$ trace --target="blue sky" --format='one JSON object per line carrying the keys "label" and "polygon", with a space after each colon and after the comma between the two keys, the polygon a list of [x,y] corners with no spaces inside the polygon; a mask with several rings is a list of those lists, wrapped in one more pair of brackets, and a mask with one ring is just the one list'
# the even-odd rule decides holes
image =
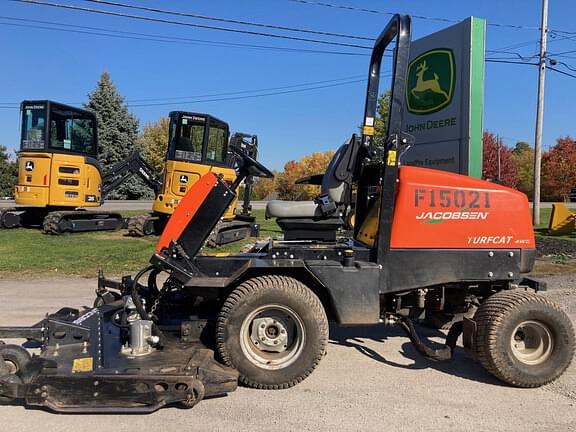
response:
{"label": "blue sky", "polygon": [[[312,152],[334,149],[357,130],[362,118],[365,82],[349,82],[366,77],[369,57],[363,56],[225,46],[194,42],[189,39],[240,44],[262,45],[302,50],[326,50],[360,54],[370,52],[365,50],[171,25],[0,0],[0,37],[3,59],[0,75],[0,106],[26,99],[48,99],[77,104],[85,101],[102,71],[107,70],[121,93],[132,104],[175,103],[171,105],[135,106],[131,108],[144,126],[173,110],[208,112],[229,122],[232,130],[259,134],[261,160],[272,168],[281,169],[286,161],[300,158]],[[371,13],[284,0],[220,0],[202,1],[117,0],[125,3],[238,20],[370,37],[376,37],[388,21],[389,15]],[[515,46],[511,51],[529,57],[538,52],[541,1],[512,0],[502,1],[421,1],[325,0],[329,4],[455,20],[475,16],[486,19],[489,24],[510,24],[525,27],[521,29],[488,25],[487,51]],[[512,145],[518,140],[534,141],[537,70],[536,66],[487,63],[484,128],[504,136],[505,144]],[[576,135],[576,79],[548,70],[547,75],[544,136],[544,145],[549,146],[561,135]],[[553,53],[571,52],[557,58],[576,70],[576,2],[572,0],[550,0],[549,25],[551,29],[575,33],[552,33],[548,52]],[[366,45],[370,42],[288,32],[122,9],[76,0],[45,0],[66,4],[209,25]],[[188,39],[181,44],[56,31],[21,26],[55,27],[51,24],[16,20],[12,18],[50,22],[145,34],[149,39],[157,35]],[[184,103],[182,97],[257,90],[300,85],[314,82],[305,87],[288,87],[283,92],[339,84],[335,86],[270,96],[208,102]],[[0,108],[0,143],[13,149],[18,146],[19,111],[12,108]],[[415,18],[413,22],[413,39],[419,38],[451,24],[437,20]],[[274,92],[279,90],[265,90],[260,92],[202,98],[218,99]],[[513,54],[488,53],[486,57],[520,59]],[[562,65],[556,65],[557,69],[576,74]],[[159,99],[155,101],[137,101],[142,99]]]}

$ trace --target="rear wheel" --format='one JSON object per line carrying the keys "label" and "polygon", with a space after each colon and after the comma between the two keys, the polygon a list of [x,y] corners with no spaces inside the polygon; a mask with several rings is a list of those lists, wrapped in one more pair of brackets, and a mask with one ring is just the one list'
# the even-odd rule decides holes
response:
{"label": "rear wheel", "polygon": [[477,330],[475,347],[478,360],[490,372],[502,381],[518,387],[537,387],[553,381],[561,375],[570,364],[575,351],[575,338],[574,331],[570,318],[554,303],[540,295],[518,289],[510,291],[502,291],[490,297],[480,307],[473,318],[477,324]]}
{"label": "rear wheel", "polygon": [[307,377],[315,368],[325,353],[328,337],[328,324],[324,308],[316,295],[298,280],[283,276],[264,276],[251,279],[238,286],[229,296],[223,306],[218,319],[216,333],[218,351],[224,363],[237,369],[240,374],[240,381],[248,386],[263,389],[282,389],[292,387]]}

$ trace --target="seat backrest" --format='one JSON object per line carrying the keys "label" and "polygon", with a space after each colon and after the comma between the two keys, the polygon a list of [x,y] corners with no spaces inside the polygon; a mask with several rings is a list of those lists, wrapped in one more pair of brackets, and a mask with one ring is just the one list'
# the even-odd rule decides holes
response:
{"label": "seat backrest", "polygon": [[322,180],[321,189],[321,194],[326,194],[336,203],[343,203],[345,196],[345,182],[336,178],[336,171],[343,157],[346,152],[346,148],[349,143],[348,142],[340,146],[329,163]]}
{"label": "seat backrest", "polygon": [[329,198],[338,204],[345,202],[348,193],[351,186],[352,180],[357,163],[358,153],[359,147],[361,143],[354,134],[350,139],[341,146],[334,155],[327,168],[322,180],[321,189],[321,194],[328,194]]}

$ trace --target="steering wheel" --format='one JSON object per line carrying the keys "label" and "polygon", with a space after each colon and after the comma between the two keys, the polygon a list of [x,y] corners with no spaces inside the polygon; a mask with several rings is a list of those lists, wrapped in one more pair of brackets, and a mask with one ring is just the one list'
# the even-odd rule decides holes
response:
{"label": "steering wheel", "polygon": [[245,152],[237,146],[231,146],[230,150],[241,159],[242,163],[241,166],[241,170],[246,170],[248,174],[255,177],[268,178],[273,178],[274,174],[270,170],[250,156]]}

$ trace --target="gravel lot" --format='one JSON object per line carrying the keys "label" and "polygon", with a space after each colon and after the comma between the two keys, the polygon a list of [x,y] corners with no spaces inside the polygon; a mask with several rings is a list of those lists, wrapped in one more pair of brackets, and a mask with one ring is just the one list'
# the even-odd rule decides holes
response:
{"label": "gravel lot", "polygon": [[[227,430],[276,431],[342,431],[357,430],[382,432],[388,430],[413,431],[576,431],[576,363],[556,383],[540,389],[517,389],[503,385],[469,359],[464,358],[462,350],[458,350],[454,361],[447,363],[434,363],[420,357],[399,329],[379,327],[346,329],[332,328],[328,354],[314,373],[300,385],[285,391],[260,391],[242,388],[226,397],[204,401],[192,410],[167,408],[146,416],[108,415],[55,415],[39,410],[28,410],[19,405],[0,405],[0,432],[82,430],[116,432],[141,430],[160,431],[223,431]],[[87,279],[67,278],[23,281],[0,280],[0,325],[26,325],[35,322],[46,313],[65,305],[78,307],[91,304],[96,281]],[[576,275],[563,275],[545,279],[549,284],[548,296],[561,304],[576,322]]]}

